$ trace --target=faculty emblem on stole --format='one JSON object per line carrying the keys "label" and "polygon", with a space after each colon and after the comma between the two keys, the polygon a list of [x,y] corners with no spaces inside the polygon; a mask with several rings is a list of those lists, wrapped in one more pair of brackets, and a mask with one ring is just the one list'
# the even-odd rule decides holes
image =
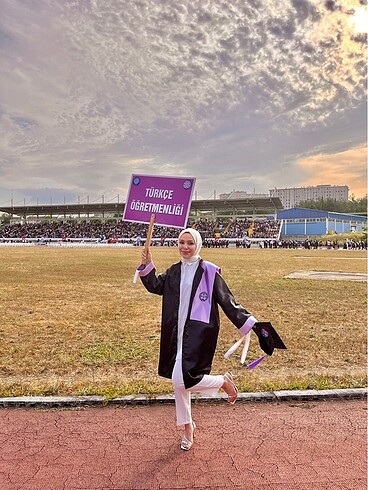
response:
{"label": "faculty emblem on stole", "polygon": [[208,297],[208,293],[206,292],[201,292],[199,295],[199,299],[203,302],[207,301]]}

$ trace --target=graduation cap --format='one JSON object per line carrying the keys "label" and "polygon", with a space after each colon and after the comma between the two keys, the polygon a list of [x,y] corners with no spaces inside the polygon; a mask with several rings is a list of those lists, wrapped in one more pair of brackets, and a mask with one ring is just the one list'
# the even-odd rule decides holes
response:
{"label": "graduation cap", "polygon": [[[247,365],[247,369],[253,369],[268,356],[272,355],[275,348],[280,349],[287,349],[284,343],[270,322],[257,322],[253,325],[252,329],[256,334],[258,338],[260,347],[264,351],[266,355],[264,355]],[[250,341],[251,331],[233,345],[226,353],[223,357],[227,358],[240,346],[243,341],[245,341],[241,357],[242,365],[245,361]]]}
{"label": "graduation cap", "polygon": [[275,348],[280,349],[287,349],[287,348],[278,334],[270,322],[256,322],[253,327],[253,331],[255,332],[258,337],[260,347],[267,355],[271,356]]}

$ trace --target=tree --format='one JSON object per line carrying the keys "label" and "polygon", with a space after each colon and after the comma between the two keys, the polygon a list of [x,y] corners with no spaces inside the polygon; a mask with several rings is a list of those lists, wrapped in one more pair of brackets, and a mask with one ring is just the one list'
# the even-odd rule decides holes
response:
{"label": "tree", "polygon": [[301,201],[296,207],[311,209],[325,210],[326,211],[344,213],[358,213],[367,214],[367,197],[355,199],[354,195],[350,200],[346,201],[341,201],[329,198],[325,199],[321,198],[317,200],[309,200]]}

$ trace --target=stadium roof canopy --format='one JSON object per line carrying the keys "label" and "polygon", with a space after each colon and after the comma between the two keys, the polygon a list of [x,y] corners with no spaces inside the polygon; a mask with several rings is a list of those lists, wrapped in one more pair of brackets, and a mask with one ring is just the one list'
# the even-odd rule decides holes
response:
{"label": "stadium roof canopy", "polygon": [[231,199],[222,200],[218,199],[212,200],[194,200],[191,204],[191,213],[197,215],[231,216],[235,216],[239,217],[244,216],[255,216],[274,215],[283,208],[280,198],[276,197],[251,197],[253,198]]}
{"label": "stadium roof canopy", "polygon": [[[115,215],[122,216],[125,208],[125,203],[111,202],[110,203],[66,204],[33,205],[13,206],[0,207],[0,212],[26,219],[28,217],[46,218],[47,217],[57,218],[82,217],[100,217],[104,218]],[[218,200],[220,199],[208,200],[193,200],[191,204],[190,215],[199,217],[202,216],[229,216],[238,217],[271,215],[276,216],[277,211],[283,209],[283,205],[278,197],[251,197],[253,198]]]}
{"label": "stadium roof canopy", "polygon": [[6,213],[14,216],[18,216],[25,218],[32,216],[41,218],[46,217],[54,217],[89,216],[98,215],[102,217],[113,214],[123,214],[125,203],[89,203],[87,204],[64,204],[60,205],[56,204],[42,205],[28,205],[20,206],[0,207],[0,212]]}
{"label": "stadium roof canopy", "polygon": [[353,214],[333,212],[322,210],[303,208],[290,208],[292,209],[281,210],[277,212],[277,218],[281,220],[282,219],[288,219],[292,220],[303,219],[316,219],[320,218],[325,219],[334,219],[346,221],[359,221],[363,223],[367,221],[367,217],[357,214]]}

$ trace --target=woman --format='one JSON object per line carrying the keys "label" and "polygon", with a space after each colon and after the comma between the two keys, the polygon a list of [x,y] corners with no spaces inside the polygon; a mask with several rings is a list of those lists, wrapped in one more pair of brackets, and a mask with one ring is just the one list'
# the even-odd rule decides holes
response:
{"label": "woman", "polygon": [[179,234],[178,248],[181,259],[161,274],[157,275],[149,250],[142,251],[142,264],[146,266],[139,273],[142,283],[149,292],[163,296],[160,350],[158,374],[171,379],[174,387],[177,426],[184,426],[184,434],[180,447],[184,450],[190,450],[193,444],[193,435],[195,427],[191,414],[191,392],[198,392],[213,396],[221,389],[227,393],[229,403],[234,404],[237,398],[237,390],[230,372],[223,375],[210,375],[211,367],[216,347],[219,330],[219,305],[232,323],[236,326],[243,335],[247,335],[257,321],[250,313],[237,303],[222,277],[219,267],[200,258],[199,254],[202,244],[201,236],[197,230],[188,227]]}

